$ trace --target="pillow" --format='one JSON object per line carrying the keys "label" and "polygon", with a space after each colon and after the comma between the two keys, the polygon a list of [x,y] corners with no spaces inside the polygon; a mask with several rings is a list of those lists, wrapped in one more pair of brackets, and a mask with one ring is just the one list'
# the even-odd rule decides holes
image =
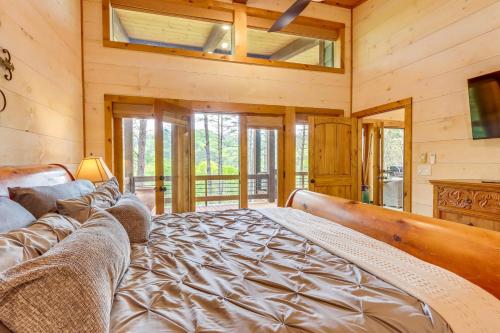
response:
{"label": "pillow", "polygon": [[84,196],[78,198],[63,200],[57,200],[56,204],[58,212],[63,215],[72,217],[81,223],[86,222],[89,218],[92,212],[92,208],[98,208],[105,209],[110,207],[115,204],[115,201],[110,197],[108,193],[98,192],[88,194]]}
{"label": "pillow", "polygon": [[148,241],[151,227],[151,214],[147,207],[133,194],[126,194],[112,207],[106,210],[117,219],[123,226],[126,230],[131,243],[142,243]]}
{"label": "pillow", "polygon": [[117,180],[116,177],[112,177],[107,181],[101,184],[97,187],[96,191],[100,192],[104,192],[109,194],[111,198],[113,198],[115,204],[118,201],[122,195],[119,189],[119,185]]}
{"label": "pillow", "polygon": [[9,191],[10,198],[20,204],[30,212],[37,218],[39,218],[49,212],[56,212],[56,200],[61,199],[67,199],[79,197],[95,191],[95,186],[89,180],[77,180],[72,182],[68,183],[51,186],[42,186],[27,188],[23,188],[17,187],[8,189]]}
{"label": "pillow", "polygon": [[114,178],[97,187],[96,191],[81,197],[64,200],[56,200],[57,211],[61,214],[72,217],[81,223],[87,221],[91,213],[92,207],[105,209],[111,207],[116,204],[117,200],[120,198],[121,194],[118,189],[118,184],[115,178]]}
{"label": "pillow", "polygon": [[112,216],[104,211],[96,211],[91,216],[90,220],[75,232],[41,256],[11,268],[0,274],[0,321],[13,332],[108,332],[111,307],[115,291],[127,269],[130,262],[130,244],[125,230]]}
{"label": "pillow", "polygon": [[36,219],[32,214],[23,207],[17,203],[5,197],[0,197],[0,232],[5,232],[16,229],[28,226],[32,224]]}
{"label": "pillow", "polygon": [[20,263],[37,257],[48,251],[52,247],[80,227],[80,225],[75,219],[52,213],[45,215],[27,228],[16,229],[6,233],[0,234],[0,272],[5,270]]}

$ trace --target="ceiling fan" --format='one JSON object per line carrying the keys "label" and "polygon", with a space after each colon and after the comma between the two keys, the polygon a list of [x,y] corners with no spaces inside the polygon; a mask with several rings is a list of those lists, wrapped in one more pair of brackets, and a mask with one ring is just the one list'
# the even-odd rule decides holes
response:
{"label": "ceiling fan", "polygon": [[325,0],[296,0],[296,2],[283,13],[268,31],[269,32],[276,32],[281,30],[293,21],[311,2],[322,2]]}

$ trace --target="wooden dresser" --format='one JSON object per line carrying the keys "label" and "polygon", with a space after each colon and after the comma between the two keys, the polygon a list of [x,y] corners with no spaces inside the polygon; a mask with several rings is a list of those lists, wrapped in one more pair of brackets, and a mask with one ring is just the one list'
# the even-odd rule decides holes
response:
{"label": "wooden dresser", "polygon": [[500,231],[500,183],[486,183],[479,180],[430,180],[434,187],[434,217],[491,230]]}

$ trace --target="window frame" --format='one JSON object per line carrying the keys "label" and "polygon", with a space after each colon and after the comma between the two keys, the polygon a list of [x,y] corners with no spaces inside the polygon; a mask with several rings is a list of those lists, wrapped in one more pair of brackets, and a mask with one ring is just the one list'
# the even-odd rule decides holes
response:
{"label": "window frame", "polygon": [[[103,46],[131,50],[205,59],[247,64],[327,72],[345,74],[345,24],[336,22],[300,16],[281,32],[299,36],[333,41],[340,44],[338,52],[340,56],[339,68],[296,63],[276,60],[260,59],[247,56],[247,39],[248,29],[266,29],[282,14],[278,12],[249,7],[245,5],[234,3],[226,3],[215,1],[210,5],[200,1],[178,0],[103,0],[102,12],[103,26]],[[229,55],[150,45],[136,44],[111,40],[112,8],[116,8],[157,14],[162,15],[177,16],[185,18],[232,24],[233,29],[233,41],[232,46],[233,54]]]}

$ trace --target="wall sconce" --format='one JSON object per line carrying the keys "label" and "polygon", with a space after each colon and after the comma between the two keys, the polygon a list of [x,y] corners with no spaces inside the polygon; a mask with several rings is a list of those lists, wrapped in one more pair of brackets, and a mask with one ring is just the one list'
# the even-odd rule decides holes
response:
{"label": "wall sconce", "polygon": [[[4,76],[4,78],[8,81],[12,80],[12,72],[13,72],[15,68],[12,62],[11,61],[11,57],[10,52],[6,49],[0,47],[2,53],[5,54],[5,58],[0,55],[0,64],[7,72]],[[0,104],[0,112],[4,111],[7,105],[7,101],[4,93],[1,89],[0,92],[1,99]]]}

